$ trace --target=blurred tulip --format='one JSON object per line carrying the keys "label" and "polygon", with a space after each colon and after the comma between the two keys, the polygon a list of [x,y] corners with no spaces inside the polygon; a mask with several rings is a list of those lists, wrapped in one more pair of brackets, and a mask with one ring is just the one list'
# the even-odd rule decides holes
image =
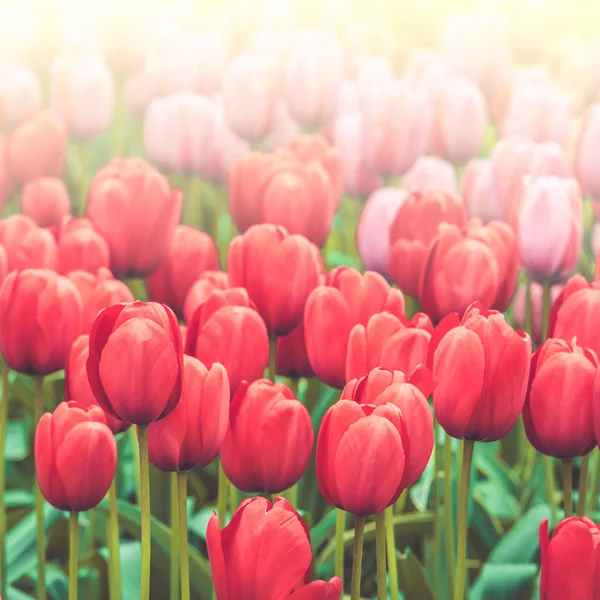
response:
{"label": "blurred tulip", "polygon": [[314,435],[310,415],[302,403],[295,399],[291,390],[281,383],[276,384],[268,380],[262,379],[249,384],[244,383],[239,387],[231,402],[230,423],[220,454],[223,469],[228,478],[238,489],[247,492],[279,493],[297,483],[306,470],[313,448]]}
{"label": "blurred tulip", "polygon": [[87,511],[98,505],[108,492],[115,474],[117,454],[115,437],[106,425],[103,411],[97,406],[84,406],[74,402],[61,402],[53,413],[45,413],[39,421],[35,436],[35,464],[37,481],[44,497],[51,505],[60,510],[76,512]]}
{"label": "blurred tulip", "polygon": [[48,227],[59,224],[63,218],[70,215],[71,206],[68,191],[61,179],[54,177],[42,177],[27,182],[23,187],[21,198],[21,212],[32,219],[41,227]]}
{"label": "blurred tulip", "polygon": [[58,242],[58,271],[63,274],[78,270],[82,270],[96,275],[100,269],[109,267],[110,261],[110,255],[108,246],[105,240],[94,228],[92,224],[88,219],[80,218],[66,218],[59,227]]}
{"label": "blurred tulip", "polygon": [[468,216],[472,218],[478,218],[486,223],[490,221],[494,218],[493,183],[493,167],[490,159],[473,159],[467,163],[463,173],[462,186],[462,198],[467,210]]}
{"label": "blurred tulip", "polygon": [[163,419],[150,424],[148,431],[149,439],[149,461],[162,471],[187,471],[191,469],[205,467],[216,457],[224,440],[229,421],[229,407],[230,395],[228,378],[224,367],[218,363],[211,366],[209,370],[198,360],[190,356],[184,356],[183,384],[181,397],[175,409]]}
{"label": "blurred tulip", "polygon": [[185,323],[190,323],[197,309],[208,297],[214,290],[223,290],[229,287],[228,275],[224,272],[218,271],[203,271],[196,280],[190,287],[183,306],[183,312]]}
{"label": "blurred tulip", "polygon": [[72,343],[81,332],[82,322],[82,300],[77,289],[69,280],[47,269],[27,269],[20,271],[12,271],[5,279],[0,291],[0,352],[8,367],[20,373],[42,376],[64,369]]}
{"label": "blurred tulip", "polygon": [[41,102],[41,92],[38,78],[34,72],[20,66],[4,65],[0,67],[0,128],[10,129],[19,123],[24,117],[40,108]]}
{"label": "blurred tulip", "polygon": [[433,395],[435,416],[447,434],[455,438],[476,441],[496,441],[505,436],[514,425],[523,407],[529,378],[531,351],[531,341],[527,334],[512,329],[500,312],[483,309],[478,303],[469,307],[461,321],[456,313],[449,315],[438,325],[431,341],[429,354],[436,385]]}
{"label": "blurred tulip", "polygon": [[180,330],[174,313],[166,306],[155,303],[129,302],[117,304],[101,311],[94,322],[90,335],[90,355],[87,362],[87,371],[90,385],[99,405],[109,414],[131,424],[146,425],[164,417],[174,410],[181,395],[183,372],[183,355]]}
{"label": "blurred tulip", "polygon": [[408,170],[402,179],[402,187],[406,189],[417,188],[424,191],[442,191],[454,194],[458,193],[456,173],[453,166],[446,161],[435,156],[421,156],[416,161],[412,167]]}
{"label": "blurred tulip", "polygon": [[166,304],[171,307],[178,316],[183,316],[183,308],[189,289],[203,271],[213,271],[219,269],[219,259],[217,249],[211,237],[207,234],[194,228],[184,225],[178,225],[175,229],[169,250],[167,255],[159,265],[147,279],[148,296],[150,300]]}
{"label": "blurred tulip", "polygon": [[142,159],[133,158],[115,158],[97,172],[92,181],[88,195],[87,215],[97,230],[106,240],[110,249],[111,269],[120,276],[143,277],[151,273],[167,254],[175,228],[180,219],[182,204],[181,192],[170,188],[168,180]]}
{"label": "blurred tulip", "polygon": [[264,146],[267,151],[273,152],[286,146],[300,134],[300,128],[290,115],[287,107],[283,102],[279,102],[276,107],[271,129],[264,141]]}
{"label": "blurred tulip", "polygon": [[[538,282],[530,282],[531,287],[532,309],[532,319],[533,331],[531,334],[532,340],[536,346],[542,342],[542,310],[543,288]],[[527,297],[526,284],[518,285],[512,305],[513,313],[512,315],[514,324],[521,329],[525,330],[526,312],[526,295]],[[553,285],[551,288],[551,302],[553,303],[559,295],[562,289],[561,285]]]}
{"label": "blurred tulip", "polygon": [[294,379],[315,377],[307,355],[303,323],[286,336],[281,336],[277,339],[276,354],[276,374]]}
{"label": "blurred tulip", "polygon": [[441,81],[448,78],[456,76],[450,67],[438,52],[429,48],[415,48],[410,53],[407,59],[403,72],[403,79],[407,81],[412,85],[425,91],[429,92]]}
{"label": "blurred tulip", "polygon": [[59,177],[65,164],[67,148],[67,136],[64,127],[50,111],[37,111],[24,118],[12,131],[8,137],[7,148],[7,158],[11,174],[21,184],[40,177]]}
{"label": "blurred tulip", "polygon": [[578,133],[576,144],[574,160],[574,170],[582,188],[584,196],[594,199],[600,199],[600,173],[596,167],[600,135],[600,103],[590,107],[586,112]]}
{"label": "blurred tulip", "polygon": [[0,288],[2,284],[8,273],[8,260],[6,251],[4,246],[0,245]]}
{"label": "blurred tulip", "polygon": [[322,259],[318,249],[305,238],[299,235],[290,235],[284,228],[271,225],[257,225],[250,228],[244,235],[236,237],[230,244],[227,260],[227,269],[231,286],[244,286],[263,319],[271,336],[286,335],[302,323],[305,303],[311,291],[319,285],[319,278],[324,269]]}
{"label": "blurred tulip", "polygon": [[410,191],[396,213],[390,229],[389,275],[405,294],[417,297],[429,246],[438,233],[439,226],[444,223],[462,226],[465,221],[465,210],[459,197],[442,191],[431,192],[414,189]]}
{"label": "blurred tulip", "polygon": [[5,203],[8,201],[13,192],[14,184],[13,176],[10,170],[10,166],[8,162],[8,157],[7,150],[8,144],[6,136],[0,134],[0,209],[3,213]]}
{"label": "blurred tulip", "polygon": [[311,366],[317,377],[327,385],[341,389],[345,384],[348,340],[352,329],[357,324],[366,325],[370,317],[374,314],[386,311],[398,316],[403,315],[405,306],[403,294],[398,290],[391,288],[385,279],[379,274],[369,271],[363,274],[349,267],[338,267],[327,273],[325,284],[318,287],[308,297],[304,313],[304,324],[306,348]]}
{"label": "blurred tulip", "polygon": [[0,243],[4,246],[7,255],[8,271],[32,268],[39,268],[56,269],[58,258],[58,251],[56,242],[51,232],[38,226],[33,220],[24,215],[16,214],[0,221]]}
{"label": "blurred tulip", "polygon": [[594,383],[598,368],[598,359],[594,352],[552,337],[544,343],[533,356],[528,393],[523,410],[523,420],[527,436],[531,444],[541,453],[565,460],[569,460],[589,453],[596,445],[593,426]]}

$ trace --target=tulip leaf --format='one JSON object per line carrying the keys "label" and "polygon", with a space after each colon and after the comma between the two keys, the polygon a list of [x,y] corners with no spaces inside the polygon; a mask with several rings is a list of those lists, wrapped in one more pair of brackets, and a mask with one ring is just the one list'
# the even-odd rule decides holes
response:
{"label": "tulip leaf", "polygon": [[22,507],[33,507],[35,500],[34,494],[25,490],[7,490],[4,495],[5,504],[7,508]]}
{"label": "tulip leaf", "polygon": [[203,540],[205,540],[208,523],[213,513],[216,509],[216,506],[209,506],[201,509],[192,516],[189,521],[189,530]]}
{"label": "tulip leaf", "polygon": [[335,527],[337,512],[335,509],[329,512],[312,528],[310,533],[311,539],[311,544],[314,552],[328,539],[333,537],[331,533]]}
{"label": "tulip leaf", "polygon": [[515,600],[530,600],[539,567],[535,564],[485,564],[469,594],[469,600],[504,600],[508,598]]}
{"label": "tulip leaf", "polygon": [[26,427],[24,421],[11,421],[7,423],[6,434],[6,460],[10,462],[17,462],[26,458],[29,452],[28,449]]}
{"label": "tulip leaf", "polygon": [[398,568],[398,579],[400,587],[406,598],[417,598],[424,600],[434,600],[435,596],[428,582],[428,579],[424,568],[417,556],[408,549],[402,554],[396,553]]}

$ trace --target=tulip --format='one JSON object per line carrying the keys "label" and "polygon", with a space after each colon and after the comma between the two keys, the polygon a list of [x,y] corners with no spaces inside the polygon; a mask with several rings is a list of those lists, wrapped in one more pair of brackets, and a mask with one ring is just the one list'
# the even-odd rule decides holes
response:
{"label": "tulip", "polygon": [[21,184],[40,177],[59,177],[65,164],[67,147],[67,137],[65,129],[53,114],[47,111],[39,111],[31,114],[20,122],[9,135],[7,143],[7,158],[10,171],[13,177]]}
{"label": "tulip", "polygon": [[228,478],[238,489],[247,492],[279,493],[297,483],[307,468],[313,448],[314,435],[310,415],[302,403],[297,400],[287,386],[264,379],[242,384],[238,388],[231,402],[229,428],[222,445],[220,455],[223,469]]}
{"label": "tulip", "polygon": [[428,48],[415,48],[409,55],[403,71],[403,79],[409,82],[413,85],[430,93],[435,85],[441,81],[455,75],[439,54],[435,50]]}
{"label": "tulip", "polygon": [[217,248],[211,237],[207,234],[194,228],[184,225],[178,225],[175,230],[167,256],[163,260],[147,280],[148,295],[150,300],[166,304],[172,308],[178,316],[182,316],[184,303],[190,288],[203,271],[219,269],[219,258]]}
{"label": "tulip", "polygon": [[[227,263],[230,285],[245,287],[263,319],[271,336],[286,335],[302,323],[305,303],[310,293],[319,283],[319,278],[324,269],[321,257],[316,247],[300,235],[290,235],[284,228],[271,225],[258,225],[250,228],[244,235],[234,238],[229,247]],[[269,269],[263,268],[266,263]]]}
{"label": "tulip", "polygon": [[89,220],[71,218],[64,221],[58,229],[58,272],[65,274],[79,269],[94,274],[103,268],[108,268],[110,261],[110,255],[108,246],[105,240],[94,228]]}
{"label": "tulip", "polygon": [[467,210],[468,216],[478,218],[485,222],[490,222],[493,218],[493,212],[494,208],[493,201],[493,171],[492,164],[490,159],[474,159],[468,162],[463,172],[462,189],[462,198]]}
{"label": "tulip", "polygon": [[219,451],[227,430],[229,418],[229,403],[230,395],[228,378],[224,367],[217,363],[212,365],[209,371],[199,360],[185,355],[182,392],[181,397],[175,409],[167,417],[149,425],[149,461],[162,471],[187,471],[194,468],[203,468],[215,458]]}
{"label": "tulip", "polygon": [[24,185],[21,196],[21,212],[32,219],[41,227],[49,227],[60,223],[64,217],[70,215],[70,201],[68,192],[63,182],[59,178],[51,177],[41,177],[43,178],[33,179]]}
{"label": "tulip", "polygon": [[96,229],[105,239],[109,245],[112,269],[116,274],[129,277],[142,277],[150,274],[167,254],[175,228],[181,215],[182,201],[180,190],[171,190],[167,179],[140,158],[115,158],[97,172],[91,184],[88,196],[87,215]]}
{"label": "tulip", "polygon": [[456,314],[448,315],[438,326],[431,341],[429,355],[436,384],[433,394],[434,412],[441,426],[452,437],[473,441],[495,441],[505,436],[514,425],[523,407],[529,378],[531,351],[531,341],[528,335],[520,331],[514,331],[498,311],[483,309],[477,302],[467,310],[461,321]]}
{"label": "tulip", "polygon": [[318,378],[328,385],[342,389],[346,382],[346,367],[348,340],[353,326],[357,324],[365,325],[373,314],[386,311],[398,316],[403,315],[405,306],[403,295],[400,291],[392,288],[381,275],[368,271],[362,274],[352,268],[340,267],[329,272],[323,285],[316,288],[310,295],[306,303],[304,315],[304,324],[306,348],[311,366]]}
{"label": "tulip", "polygon": [[409,189],[416,188],[423,191],[432,191],[430,192],[443,191],[452,194],[457,194],[457,180],[454,168],[451,164],[442,159],[435,156],[421,156],[416,161],[411,168],[407,171],[402,180],[402,188]]}
{"label": "tulip", "polygon": [[539,533],[541,557],[540,600],[560,600],[568,598],[596,600],[600,599],[600,528],[586,517],[565,519],[555,529],[550,540],[547,518],[540,523]]}
{"label": "tulip", "polygon": [[429,152],[441,156],[456,164],[461,164],[477,155],[483,143],[488,121],[485,97],[477,85],[468,79],[460,77],[453,77],[442,80],[438,85],[434,87],[432,107],[433,111],[429,143]]}
{"label": "tulip", "polygon": [[329,176],[319,162],[313,162],[305,165],[296,160],[277,155],[266,155],[258,153],[250,153],[243,158],[232,168],[229,197],[229,206],[232,218],[239,231],[243,233],[253,225],[265,223],[284,226],[290,233],[303,235],[312,242],[320,246],[324,244],[329,234],[336,206],[333,190]]}
{"label": "tulip", "polygon": [[87,363],[87,372],[91,388],[98,403],[107,413],[127,423],[145,426],[168,415],[176,406],[181,394],[183,370],[183,355],[179,327],[174,313],[166,306],[155,303],[129,302],[117,304],[101,311],[94,322],[90,335],[90,353]]}
{"label": "tulip", "polygon": [[116,470],[116,441],[105,420],[103,411],[97,406],[86,407],[75,402],[61,402],[53,413],[47,413],[42,416],[37,427],[35,437],[35,455],[36,477],[44,497],[51,505],[60,510],[77,512],[90,510],[99,504],[110,488]]}
{"label": "tulip", "polygon": [[[531,281],[532,321],[533,330],[531,334],[532,340],[536,346],[542,342],[542,313],[543,291],[542,285]],[[517,289],[512,306],[513,308],[513,321],[516,326],[525,330],[527,293],[525,285],[520,285]],[[558,285],[551,286],[551,302],[554,303],[562,290],[562,286]]]}
{"label": "tulip", "polygon": [[113,78],[107,64],[100,58],[89,56],[63,56],[55,58],[50,73],[50,85],[51,105],[53,110],[71,134],[80,138],[92,138],[108,128],[112,119],[115,97]]}
{"label": "tulip", "polygon": [[15,371],[31,375],[44,376],[64,368],[73,342],[81,332],[82,318],[82,300],[77,289],[69,280],[47,269],[26,269],[22,271],[12,271],[5,279],[0,291],[0,351],[7,365]]}
{"label": "tulip", "polygon": [[584,196],[594,199],[600,199],[600,177],[596,167],[597,145],[597,140],[600,139],[600,105],[597,104],[590,107],[585,114],[577,136],[574,161],[574,169],[577,177],[582,187]]}
{"label": "tulip", "polygon": [[183,312],[185,323],[190,323],[197,309],[210,295],[215,290],[225,290],[229,285],[228,277],[226,273],[219,271],[212,271],[208,270],[202,272],[198,278],[190,287],[183,306]]}
{"label": "tulip", "polygon": [[529,441],[540,453],[566,460],[588,454],[596,445],[594,434],[592,410],[594,399],[594,383],[598,368],[598,359],[594,352],[552,337],[542,345],[534,355],[532,361],[529,388],[523,411],[523,420]]}
{"label": "tulip", "polygon": [[300,129],[298,125],[292,118],[286,105],[280,101],[276,106],[270,131],[265,138],[263,143],[266,150],[270,152],[274,152],[285,147],[300,134]]}
{"label": "tulip", "polygon": [[7,148],[7,140],[6,136],[0,135],[0,209],[3,211],[5,203],[7,202],[13,192],[14,185],[13,176],[10,171],[10,167],[8,163]]}
{"label": "tulip", "polygon": [[411,190],[397,212],[390,229],[390,243],[389,272],[392,279],[404,292],[412,296],[417,296],[429,246],[438,233],[439,226],[444,223],[462,226],[465,221],[465,211],[459,197],[443,192],[429,192],[417,190]]}
{"label": "tulip", "polygon": [[[250,600],[257,598],[268,600],[277,600],[291,596],[296,600],[339,600],[342,590],[342,581],[334,577],[329,583],[316,582],[303,586],[311,561],[310,539],[305,523],[288,501],[278,497],[273,504],[264,498],[256,497],[244,501],[233,515],[230,523],[221,532],[216,512],[209,521],[206,537],[208,552],[217,600]],[[270,544],[264,544],[264,539],[270,539]],[[278,569],[270,568],[277,563]]]}
{"label": "tulip", "polygon": [[42,268],[55,269],[58,261],[58,251],[56,242],[50,231],[41,228],[31,219],[23,215],[14,215],[0,221],[0,243],[4,246],[7,256],[8,271],[32,268]]}
{"label": "tulip", "polygon": [[[87,360],[89,356],[89,334],[81,335],[73,342],[65,368],[65,400],[74,402],[83,407],[96,407],[100,408],[93,393],[88,380],[86,366]],[[105,419],[107,425],[115,435],[126,430],[130,426],[119,419],[117,419],[103,411]]]}
{"label": "tulip", "polygon": [[40,108],[41,102],[41,93],[39,80],[34,72],[20,66],[4,65],[0,69],[0,106],[2,106],[2,112],[0,116],[0,126],[9,129],[18,124],[24,117]]}
{"label": "tulip", "polygon": [[583,240],[583,205],[577,181],[573,179],[563,179],[555,177],[543,177],[526,183],[519,218],[519,229],[521,264],[531,278],[540,281],[552,281],[564,279],[574,271],[578,262]]}
{"label": "tulip", "polygon": [[0,245],[0,288],[2,284],[8,273],[8,260],[6,251],[4,246]]}

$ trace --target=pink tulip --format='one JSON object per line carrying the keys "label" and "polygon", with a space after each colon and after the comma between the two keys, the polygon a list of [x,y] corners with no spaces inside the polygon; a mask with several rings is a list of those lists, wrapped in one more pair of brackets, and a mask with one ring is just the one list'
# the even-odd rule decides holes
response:
{"label": "pink tulip", "polygon": [[21,212],[25,215],[33,219],[36,223],[42,227],[48,227],[59,224],[63,218],[70,215],[70,201],[67,189],[61,179],[53,177],[43,177],[31,180],[24,185],[21,196]]}
{"label": "pink tulip", "polygon": [[288,109],[284,103],[280,101],[276,108],[270,130],[264,141],[265,147],[270,153],[285,147],[300,135],[300,129],[298,125],[291,117]]}
{"label": "pink tulip", "polygon": [[457,193],[457,184],[456,173],[452,164],[440,158],[433,156],[420,156],[411,168],[407,171],[402,180],[402,188],[409,189],[414,187],[420,189],[434,191],[440,190],[455,194]]}
{"label": "pink tulip", "polygon": [[411,52],[408,58],[403,74],[403,78],[414,86],[429,92],[443,79],[454,76],[449,66],[438,53],[431,49],[425,48],[420,48]]}
{"label": "pink tulip", "polygon": [[462,190],[462,196],[470,218],[478,218],[486,223],[490,221],[494,218],[493,194],[493,174],[492,163],[490,159],[473,159],[467,164],[463,173]]}
{"label": "pink tulip", "polygon": [[347,80],[343,82],[339,94],[336,112],[338,118],[344,115],[359,113],[361,110],[361,103],[360,88],[356,82]]}
{"label": "pink tulip", "polygon": [[96,275],[103,268],[108,268],[110,264],[110,254],[108,244],[96,230],[89,219],[82,218],[68,218],[64,218],[60,226],[56,229],[55,234],[58,241],[58,273],[65,274],[75,271],[85,271]]}
{"label": "pink tulip", "polygon": [[41,94],[40,85],[37,76],[31,71],[22,67],[5,65],[0,68],[0,127],[10,128],[17,124],[24,116],[38,109],[41,103]]}
{"label": "pink tulip", "polygon": [[553,177],[543,177],[527,181],[524,188],[519,218],[519,232],[521,263],[526,272],[537,281],[560,280],[569,277],[576,267],[582,247],[583,231],[583,207],[578,182],[573,179]]}
{"label": "pink tulip", "polygon": [[392,82],[394,78],[393,69],[390,61],[382,56],[370,55],[366,56],[361,56],[357,61],[355,78],[361,103],[365,102],[371,90],[381,83],[388,83]]}
{"label": "pink tulip", "polygon": [[[542,328],[542,311],[543,289],[539,283],[532,281],[531,284],[532,309],[532,324],[533,326],[532,339],[538,346],[541,342]],[[525,329],[526,323],[526,298],[527,294],[525,285],[519,285],[515,294],[513,301],[513,316],[515,328]],[[553,285],[551,288],[551,302],[553,303],[560,294],[563,287],[562,285]]]}
{"label": "pink tulip", "polygon": [[582,187],[584,196],[596,199],[600,199],[600,169],[598,169],[598,154],[600,150],[600,104],[596,104],[589,108],[584,117],[577,140],[574,161],[574,169],[577,176]]}

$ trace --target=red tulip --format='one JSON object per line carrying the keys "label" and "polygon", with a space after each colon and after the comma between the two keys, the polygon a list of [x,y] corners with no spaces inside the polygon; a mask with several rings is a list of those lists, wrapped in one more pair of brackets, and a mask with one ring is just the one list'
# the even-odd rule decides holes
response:
{"label": "red tulip", "polygon": [[[88,379],[86,366],[89,355],[89,335],[83,334],[74,341],[70,351],[68,360],[65,366],[65,400],[70,401],[74,401],[79,405],[86,407],[91,407],[95,406],[100,408],[96,399],[93,393]],[[107,425],[115,435],[126,430],[130,425],[104,412],[105,421]]]}
{"label": "red tulip", "polygon": [[106,240],[110,248],[111,268],[116,274],[129,277],[145,277],[153,271],[167,254],[175,228],[180,218],[182,205],[181,191],[171,190],[168,180],[142,159],[133,157],[114,159],[98,171],[92,181],[88,195],[87,215],[97,230]]}
{"label": "red tulip", "polygon": [[313,448],[314,435],[310,415],[302,403],[295,399],[291,390],[284,385],[261,379],[250,384],[244,383],[239,387],[231,403],[229,428],[221,449],[220,455],[223,469],[228,478],[238,489],[249,492],[279,493],[297,483],[307,468]]}
{"label": "red tulip", "polygon": [[184,356],[184,367],[182,393],[176,408],[162,420],[150,424],[148,432],[149,452],[149,461],[162,471],[185,471],[195,468],[203,468],[215,458],[219,451],[228,427],[230,394],[228,378],[224,367],[216,362],[209,370],[198,360],[190,356]]}
{"label": "red tulip", "polygon": [[33,220],[26,216],[17,214],[4,219],[0,220],[0,242],[6,250],[9,271],[31,268],[46,268],[55,270],[58,260],[58,252],[56,242],[50,231],[40,228]]}
{"label": "red tulip", "polygon": [[107,493],[113,480],[116,467],[116,440],[106,424],[103,411],[97,406],[84,407],[75,402],[61,402],[53,413],[44,414],[38,424],[35,437],[35,462],[37,479],[44,498],[52,505],[60,510],[79,512],[89,510],[97,506]]}
{"label": "red tulip", "polygon": [[404,313],[404,298],[400,290],[392,289],[381,275],[368,271],[364,275],[353,269],[346,267],[340,267],[328,272],[324,286],[317,287],[310,295],[306,303],[304,322],[306,348],[310,363],[317,377],[332,387],[342,388],[346,382],[346,367],[348,340],[352,329],[356,324],[366,325],[371,315],[386,311],[398,316]]}
{"label": "red tulip", "polygon": [[81,270],[96,274],[100,269],[109,267],[110,261],[109,247],[105,240],[94,228],[89,219],[79,218],[64,219],[56,234],[58,241],[58,271],[64,274],[74,271]]}
{"label": "red tulip", "polygon": [[82,320],[82,300],[75,286],[66,278],[46,269],[27,269],[22,271],[12,271],[6,278],[0,290],[0,352],[9,367],[18,372],[33,375],[46,375],[64,368],[67,362],[70,349],[73,342],[81,332]]}
{"label": "red tulip", "polygon": [[184,225],[178,225],[175,229],[168,253],[159,265],[147,279],[147,287],[150,300],[163,303],[169,305],[178,316],[182,316],[184,303],[190,288],[203,271],[210,270],[218,270],[220,266],[217,248],[211,237],[207,234],[194,228]]}
{"label": "red tulip", "polygon": [[8,260],[6,251],[2,245],[0,245],[0,288],[2,284],[8,273]]}
{"label": "red tulip", "polygon": [[8,162],[7,147],[8,145],[6,136],[0,134],[0,208],[3,208],[10,197],[13,191],[15,183]]}
{"label": "red tulip", "polygon": [[461,321],[456,313],[449,315],[438,325],[431,340],[429,359],[432,364],[436,386],[433,394],[435,414],[440,424],[449,435],[456,438],[479,441],[495,441],[505,436],[516,422],[524,404],[530,368],[531,350],[531,341],[527,334],[512,329],[501,313],[491,310],[485,310],[477,302],[467,310]]}
{"label": "red tulip", "polygon": [[60,223],[64,217],[70,214],[71,207],[68,192],[62,180],[56,177],[41,177],[36,179],[30,180],[24,185],[21,196],[21,212],[32,219],[41,227],[48,227]]}
{"label": "red tulip", "polygon": [[204,271],[190,287],[183,306],[183,312],[185,323],[190,323],[197,309],[210,295],[215,290],[223,290],[229,287],[229,281],[226,273],[219,271]]}
{"label": "red tulip", "polygon": [[292,594],[293,600],[340,600],[342,591],[342,580],[334,576],[328,583],[322,580],[315,581],[296,589]]}
{"label": "red tulip", "polygon": [[117,304],[101,311],[94,322],[90,335],[90,355],[87,362],[87,371],[90,385],[99,405],[109,414],[131,424],[146,425],[164,417],[174,410],[181,395],[183,371],[183,356],[180,330],[174,313],[164,305],[153,303],[131,302]]}
{"label": "red tulip", "polygon": [[544,343],[533,356],[528,394],[523,410],[523,419],[527,436],[530,442],[539,452],[562,459],[572,459],[586,454],[592,450],[596,444],[594,436],[592,411],[594,399],[594,383],[598,368],[598,359],[594,352],[552,337]]}
{"label": "red tulip", "polygon": [[314,377],[314,373],[307,355],[304,330],[304,324],[300,326],[288,334],[277,339],[276,354],[276,373],[279,375],[296,379],[303,377],[308,378]]}
{"label": "red tulip", "polygon": [[540,600],[560,600],[573,599],[600,600],[600,527],[586,517],[580,518],[573,517],[564,520],[557,526],[550,540],[547,519],[541,522],[539,532],[541,560]]}
{"label": "red tulip", "polygon": [[389,272],[392,279],[405,293],[417,297],[419,290],[419,283],[425,263],[428,248],[433,239],[437,236],[439,227],[443,222],[460,226],[466,222],[465,210],[459,197],[445,192],[436,192],[411,190],[405,200],[397,211],[390,230],[390,239]]}
{"label": "red tulip", "polygon": [[289,333],[302,323],[305,303],[310,293],[319,283],[319,278],[324,269],[320,253],[316,247],[301,236],[289,234],[284,228],[271,225],[258,225],[250,228],[244,235],[234,238],[229,248],[227,260],[227,269],[231,286],[244,286],[263,318],[270,334],[276,336]]}

